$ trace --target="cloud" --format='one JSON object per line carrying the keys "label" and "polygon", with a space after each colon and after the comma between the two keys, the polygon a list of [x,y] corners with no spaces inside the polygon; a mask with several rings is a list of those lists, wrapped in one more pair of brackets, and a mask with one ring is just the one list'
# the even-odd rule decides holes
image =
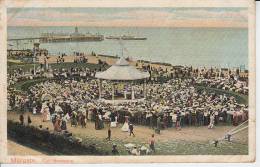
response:
{"label": "cloud", "polygon": [[241,21],[247,21],[247,10],[235,11],[222,11],[216,12],[205,10],[191,10],[185,11],[181,10],[183,11],[178,11],[174,14],[176,14],[176,18],[183,19],[187,18],[190,19],[199,19],[197,18],[206,19],[221,19],[226,20]]}
{"label": "cloud", "polygon": [[190,9],[180,8],[167,9],[163,8],[139,9],[126,9],[124,10],[116,8],[113,10],[100,9],[94,10],[81,10],[77,12],[77,10],[72,11],[68,10],[53,10],[53,8],[50,10],[46,9],[42,10],[33,10],[11,11],[8,12],[8,25],[11,26],[73,26],[77,25],[80,26],[122,26],[155,27],[225,27],[247,27],[247,10],[243,9],[239,10],[230,10],[226,9],[220,10],[214,10],[206,8],[205,9],[201,8],[198,9],[194,8]]}

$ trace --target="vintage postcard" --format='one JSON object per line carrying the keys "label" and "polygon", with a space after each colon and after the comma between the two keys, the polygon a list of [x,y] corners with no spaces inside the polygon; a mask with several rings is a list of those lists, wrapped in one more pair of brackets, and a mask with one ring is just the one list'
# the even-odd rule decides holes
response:
{"label": "vintage postcard", "polygon": [[69,1],[19,0],[2,0],[0,2],[1,90],[0,134],[1,163],[104,163],[161,162],[255,162],[255,11],[255,2],[251,0],[221,0],[217,1],[205,0],[149,0],[145,1],[131,0],[118,1],[114,0]]}

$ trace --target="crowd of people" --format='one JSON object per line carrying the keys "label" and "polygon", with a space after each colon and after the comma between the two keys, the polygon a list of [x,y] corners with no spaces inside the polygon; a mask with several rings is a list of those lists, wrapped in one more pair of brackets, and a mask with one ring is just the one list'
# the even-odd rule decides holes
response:
{"label": "crowd of people", "polygon": [[[25,50],[14,50],[10,49],[9,51],[8,49],[7,56],[8,58],[12,57],[10,58],[21,59],[21,60],[25,57],[32,57],[34,56],[33,52],[34,51],[29,49]],[[36,54],[36,56],[40,56],[43,55],[47,56],[48,55],[48,51],[46,49],[43,49],[39,50]]]}
{"label": "crowd of people", "polygon": [[[93,77],[98,69],[92,70],[85,68],[49,69],[47,73],[51,73],[54,79],[39,83],[30,87],[26,93],[17,93],[14,89],[9,89],[8,94],[8,110],[13,111],[18,110],[22,112],[30,112],[34,114],[41,114],[43,122],[52,121],[54,131],[59,132],[66,131],[69,122],[71,126],[84,128],[88,128],[87,122],[94,122],[96,131],[108,127],[108,140],[111,140],[111,128],[115,128],[122,124],[121,130],[129,133],[130,136],[135,136],[134,129],[134,125],[143,125],[154,129],[155,133],[160,133],[162,129],[173,128],[180,130],[184,127],[189,126],[206,126],[210,129],[219,124],[227,124],[236,126],[248,119],[248,105],[238,103],[235,97],[229,95],[210,92],[196,89],[196,84],[203,84],[214,88],[226,90],[248,95],[247,85],[247,81],[241,80],[232,74],[226,77],[224,77],[210,69],[202,74],[197,70],[189,67],[177,70],[175,72],[143,66],[144,69],[150,71],[151,77],[147,82],[146,93],[146,100],[142,101],[129,102],[113,105],[99,100],[99,81]],[[116,88],[115,95],[119,95],[124,91],[134,89],[136,98],[142,98],[144,93],[143,86],[138,84],[131,87],[126,83],[120,83]],[[10,87],[20,80],[27,79],[33,79],[21,69],[17,69],[8,75],[8,83]],[[112,99],[112,83],[108,81],[103,81],[102,86],[102,97],[106,99]],[[158,82],[158,76],[166,78],[165,82]],[[150,144],[150,149],[154,150],[154,144]],[[115,152],[116,146],[112,146]],[[153,143],[153,136],[150,143]]]}
{"label": "crowd of people", "polygon": [[196,83],[206,85],[209,87],[214,88],[226,90],[236,92],[242,94],[248,95],[248,87],[247,82],[238,80],[238,79],[231,78],[227,79],[223,78],[211,79],[203,79],[201,78],[196,80]]}
{"label": "crowd of people", "polygon": [[[56,115],[55,119],[59,120],[56,125],[61,126],[62,121],[71,120],[71,125],[74,126],[80,125],[85,128],[86,120],[96,121],[96,129],[102,129],[104,126],[104,122],[114,120],[120,123],[124,123],[127,115],[129,122],[136,124],[150,126],[151,128],[162,129],[173,127],[179,128],[186,126],[207,126],[212,122],[210,117],[214,114],[214,126],[220,122],[236,125],[246,120],[248,116],[248,108],[246,105],[237,103],[235,98],[224,95],[213,93],[209,93],[205,91],[198,92],[193,85],[195,80],[189,79],[174,79],[162,84],[147,84],[147,100],[138,102],[129,102],[121,104],[115,106],[98,100],[99,94],[98,80],[94,79],[89,79],[77,81],[76,80],[62,79],[43,82],[29,88],[27,95],[20,97],[12,93],[9,98],[10,108],[18,107],[23,111],[29,111],[35,114],[42,113],[44,121],[49,120]],[[112,87],[110,82],[103,82],[103,97],[110,96]],[[136,96],[143,94],[140,85],[135,85],[133,89],[135,89]]]}
{"label": "crowd of people", "polygon": [[58,65],[60,63],[64,63],[65,61],[64,56],[65,56],[67,55],[63,54],[62,55],[57,57],[56,62]]}

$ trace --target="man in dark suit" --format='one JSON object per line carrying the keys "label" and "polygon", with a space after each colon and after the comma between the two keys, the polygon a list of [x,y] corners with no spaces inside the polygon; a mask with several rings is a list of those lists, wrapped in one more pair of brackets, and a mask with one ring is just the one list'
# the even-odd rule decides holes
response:
{"label": "man in dark suit", "polygon": [[134,128],[132,123],[129,124],[130,137],[132,133],[135,138],[135,133],[134,135],[133,130]]}
{"label": "man in dark suit", "polygon": [[22,125],[24,125],[24,117],[22,113],[19,117],[20,123]]}

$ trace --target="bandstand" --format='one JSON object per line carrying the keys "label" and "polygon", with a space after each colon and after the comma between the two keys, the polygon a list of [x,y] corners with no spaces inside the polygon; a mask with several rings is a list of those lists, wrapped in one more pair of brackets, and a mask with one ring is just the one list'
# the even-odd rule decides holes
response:
{"label": "bandstand", "polygon": [[[121,57],[117,62],[105,71],[96,73],[95,77],[99,79],[99,100],[107,103],[111,103],[115,104],[117,103],[134,102],[143,101],[146,97],[146,79],[150,77],[150,76],[149,72],[143,72],[137,69],[133,66],[127,61],[126,62],[125,58]],[[112,98],[110,99],[106,99],[102,97],[102,82],[103,80],[110,81],[112,85]],[[129,90],[124,90],[125,94],[124,97],[119,98],[115,96],[115,86],[118,84],[123,84],[127,85],[131,87],[131,92],[127,91]],[[142,84],[143,86],[143,97],[141,98],[135,98],[135,94],[134,85],[136,84]],[[127,98],[126,94],[130,94],[129,93],[131,94],[131,98]]]}

